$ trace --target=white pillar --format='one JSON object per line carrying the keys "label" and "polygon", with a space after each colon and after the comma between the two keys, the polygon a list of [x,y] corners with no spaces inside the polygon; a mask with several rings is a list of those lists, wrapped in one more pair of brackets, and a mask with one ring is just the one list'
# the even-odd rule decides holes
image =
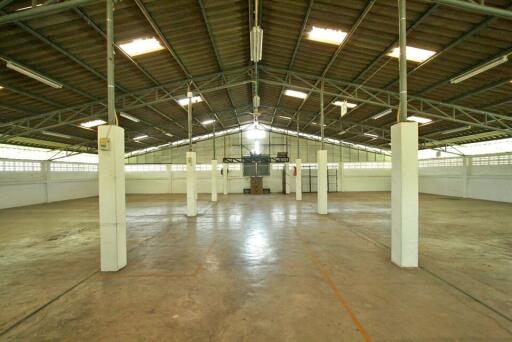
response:
{"label": "white pillar", "polygon": [[98,146],[99,168],[98,173],[99,193],[100,235],[101,271],[117,271],[124,267],[127,263],[126,232],[125,201],[124,147],[124,129],[114,125],[98,126]]}
{"label": "white pillar", "polygon": [[284,166],[285,184],[285,194],[290,194],[290,180],[289,163],[285,163]]}
{"label": "white pillar", "polygon": [[338,192],[342,192],[343,190],[343,177],[344,171],[343,166],[343,162],[339,162],[341,163],[338,163],[337,183],[337,190]]}
{"label": "white pillar", "polygon": [[187,192],[187,216],[192,217],[197,216],[197,197],[196,190],[197,192],[196,181],[196,175],[195,177],[196,169],[196,152],[186,152],[187,172],[186,176]]}
{"label": "white pillar", "polygon": [[328,187],[327,180],[328,182],[327,173],[327,150],[318,150],[317,153],[317,161],[318,165],[317,180],[317,210],[318,214],[328,214],[328,194],[327,196]]}
{"label": "white pillar", "polygon": [[301,168],[301,159],[296,159],[296,187],[295,185],[296,193],[296,199],[297,201],[301,201],[302,199],[302,191]]}
{"label": "white pillar", "polygon": [[212,160],[211,163],[211,201],[213,202],[217,202],[217,160]]}
{"label": "white pillar", "polygon": [[392,126],[391,130],[392,146],[392,243],[391,258],[392,262],[401,267],[418,267],[418,203],[418,124],[415,122],[402,122]]}
{"label": "white pillar", "polygon": [[464,156],[463,159],[463,169],[462,178],[463,182],[462,195],[463,199],[468,197],[468,184],[470,172],[471,164],[471,158],[469,157]]}
{"label": "white pillar", "polygon": [[223,191],[224,195],[227,195],[228,193],[228,165],[227,163],[223,163]]}

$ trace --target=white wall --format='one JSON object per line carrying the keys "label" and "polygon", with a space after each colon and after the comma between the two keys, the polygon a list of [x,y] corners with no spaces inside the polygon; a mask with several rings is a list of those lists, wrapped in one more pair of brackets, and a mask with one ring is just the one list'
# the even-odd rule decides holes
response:
{"label": "white wall", "polygon": [[420,161],[420,173],[419,186],[420,192],[433,194],[505,202],[512,202],[512,153],[504,154],[484,155],[467,157],[424,160]]}
{"label": "white wall", "polygon": [[[1,159],[0,164],[3,168],[0,172],[0,209],[14,207],[58,201],[88,197],[97,196],[98,192],[97,173],[84,171],[79,172],[71,171],[60,172],[56,171],[50,171],[50,163],[38,161],[21,161]],[[27,171],[23,170],[27,163],[32,163],[31,167],[37,164],[41,171]],[[57,163],[60,165],[67,165],[71,167],[77,163]],[[96,168],[95,164],[89,167]]]}

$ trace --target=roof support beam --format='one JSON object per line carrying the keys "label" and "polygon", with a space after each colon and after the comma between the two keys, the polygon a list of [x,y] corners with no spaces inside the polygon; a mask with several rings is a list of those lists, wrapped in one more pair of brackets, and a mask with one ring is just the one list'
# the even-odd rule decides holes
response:
{"label": "roof support beam", "polygon": [[44,5],[21,11],[7,14],[0,16],[0,25],[24,20],[33,19],[39,17],[46,16],[62,12],[70,9],[75,7],[82,6],[94,3],[105,2],[101,0],[68,0],[55,4]]}
{"label": "roof support beam", "polygon": [[488,6],[483,4],[483,2],[479,4],[473,1],[455,0],[423,0],[431,3],[437,3],[443,5],[479,14],[491,16],[500,17],[505,19],[512,20],[512,11],[500,8]]}

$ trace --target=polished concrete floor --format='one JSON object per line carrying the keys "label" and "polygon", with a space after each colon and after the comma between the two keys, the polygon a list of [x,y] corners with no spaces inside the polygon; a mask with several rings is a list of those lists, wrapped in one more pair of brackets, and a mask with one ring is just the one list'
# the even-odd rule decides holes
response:
{"label": "polished concrete floor", "polygon": [[330,215],[316,215],[315,194],[305,195],[302,203],[294,201],[294,195],[220,195],[218,204],[209,203],[207,195],[200,195],[198,218],[189,219],[185,216],[184,195],[136,195],[128,197],[128,266],[116,273],[99,273],[98,201],[94,198],[0,210],[0,340],[40,341],[45,340],[96,340],[235,341],[450,340],[512,340],[512,204],[421,195],[420,268],[407,270],[396,267],[389,261],[390,229],[389,193],[340,193],[329,195]]}

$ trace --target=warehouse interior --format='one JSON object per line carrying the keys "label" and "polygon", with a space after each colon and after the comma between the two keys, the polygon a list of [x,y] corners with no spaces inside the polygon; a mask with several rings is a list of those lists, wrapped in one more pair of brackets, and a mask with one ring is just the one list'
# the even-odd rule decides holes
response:
{"label": "warehouse interior", "polygon": [[512,339],[512,64],[512,7],[507,0],[171,0],[0,0],[0,315],[0,340],[342,341],[347,340],[468,340],[503,341]]}

